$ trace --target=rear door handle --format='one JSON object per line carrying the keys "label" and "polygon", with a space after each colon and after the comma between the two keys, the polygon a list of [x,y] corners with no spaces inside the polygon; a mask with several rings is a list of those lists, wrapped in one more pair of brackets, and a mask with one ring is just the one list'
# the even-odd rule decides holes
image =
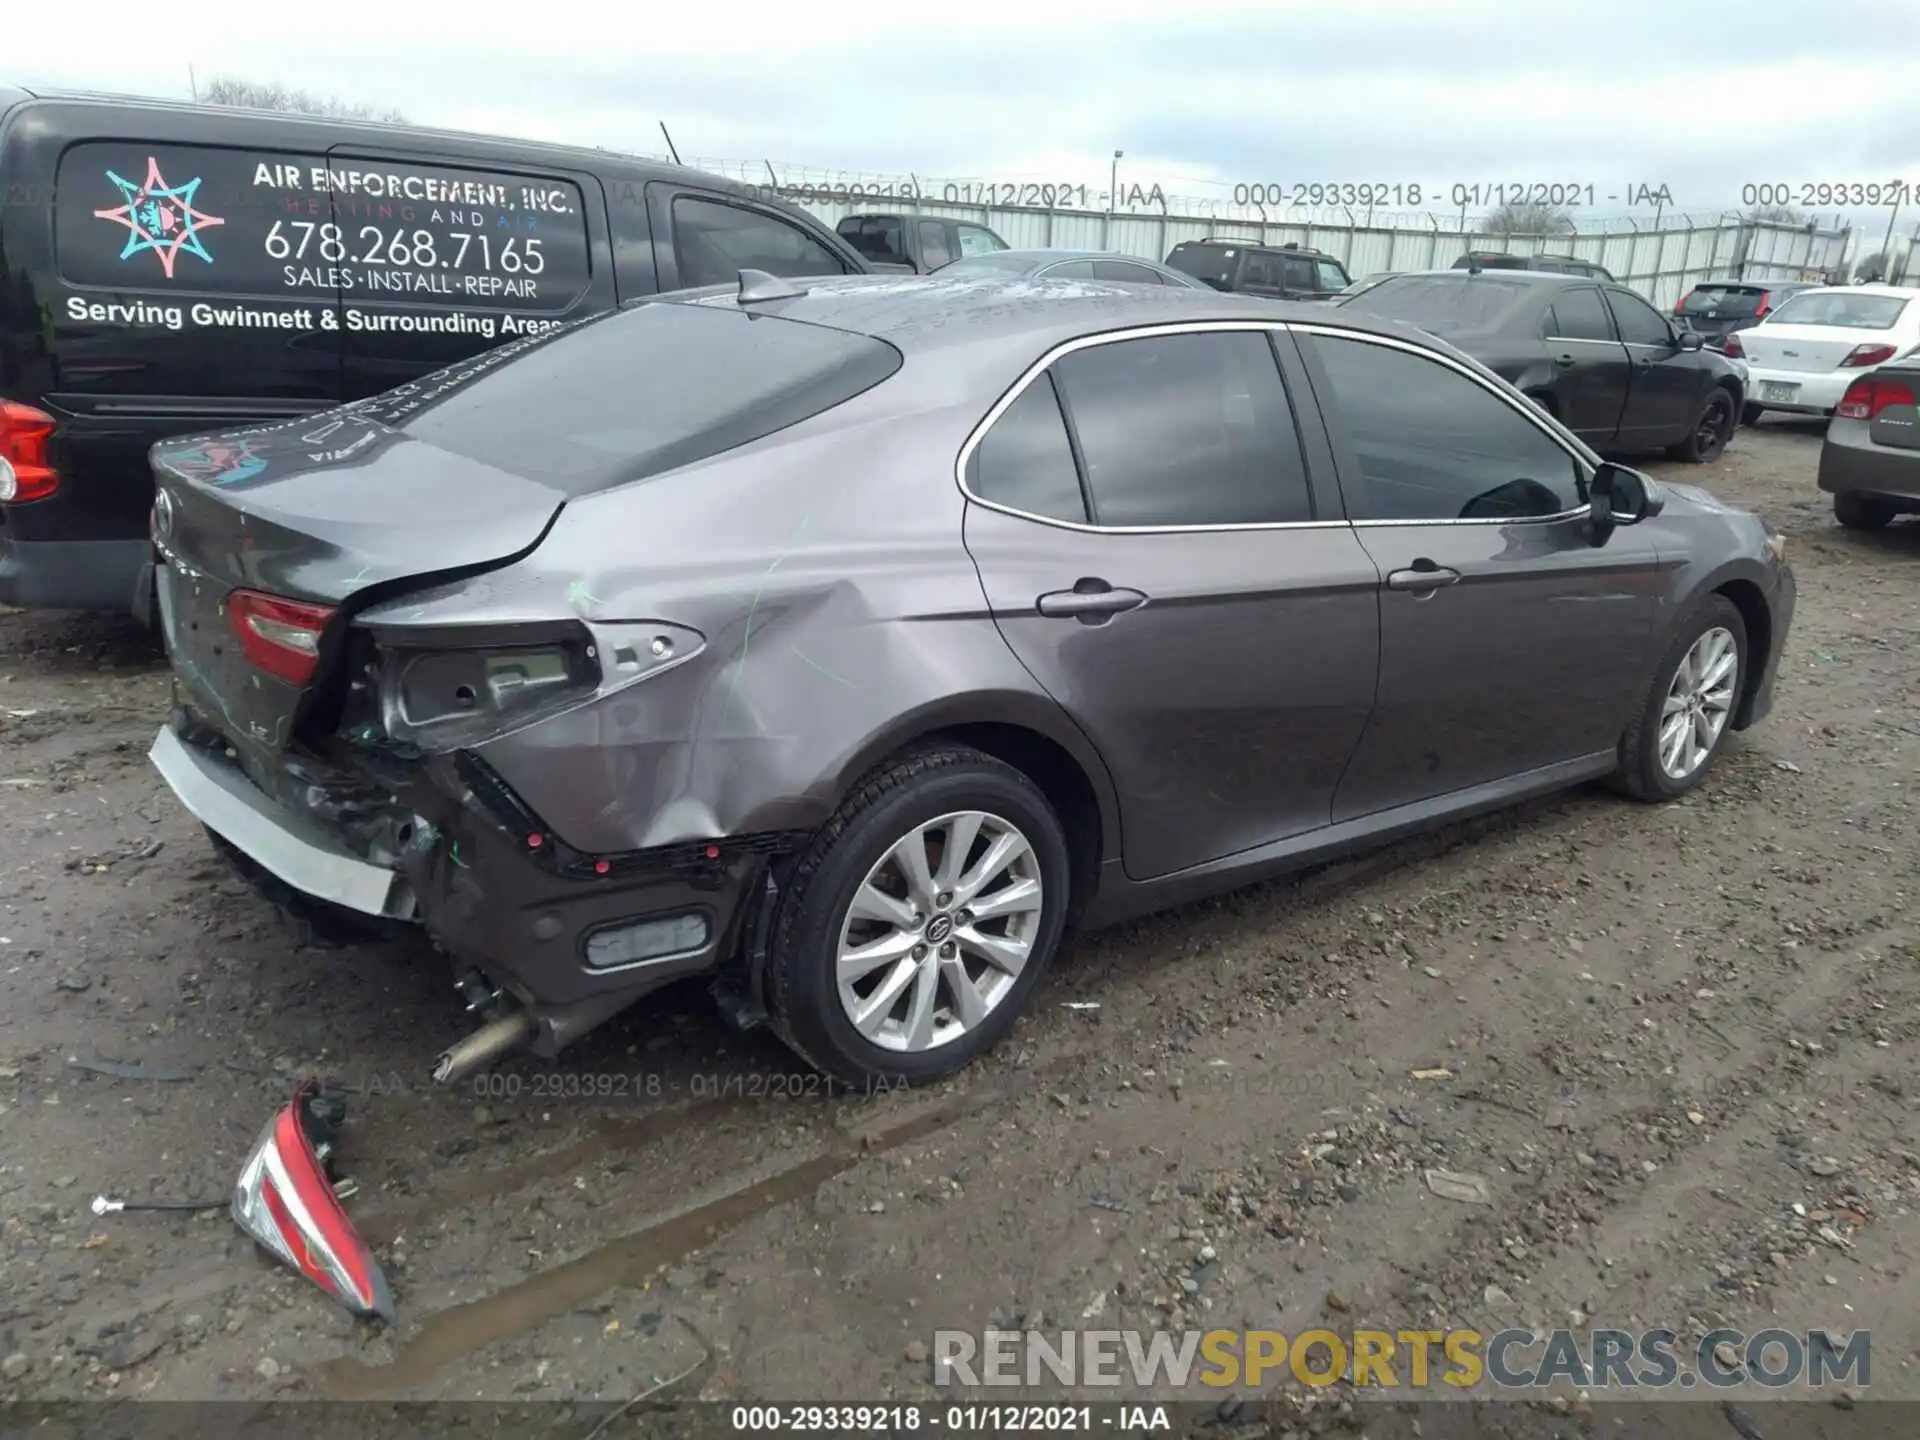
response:
{"label": "rear door handle", "polygon": [[1112,587],[1101,579],[1082,579],[1073,589],[1050,592],[1040,595],[1036,602],[1038,613],[1048,618],[1077,618],[1088,624],[1101,623],[1112,616],[1136,608],[1145,603],[1147,596],[1137,590]]}
{"label": "rear door handle", "polygon": [[1387,576],[1387,584],[1390,589],[1401,591],[1427,591],[1456,583],[1460,578],[1460,572],[1451,568],[1428,564],[1394,571]]}
{"label": "rear door handle", "polygon": [[1576,357],[1571,354],[1562,354],[1554,358],[1553,363],[1557,368],[1570,368],[1576,364]]}

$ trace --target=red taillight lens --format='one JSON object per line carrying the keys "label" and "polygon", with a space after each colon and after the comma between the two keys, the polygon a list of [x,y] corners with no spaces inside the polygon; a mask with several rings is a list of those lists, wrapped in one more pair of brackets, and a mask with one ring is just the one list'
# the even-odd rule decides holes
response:
{"label": "red taillight lens", "polygon": [[227,599],[228,622],[241,642],[245,654],[256,667],[293,685],[308,684],[316,667],[321,636],[335,609],[292,601],[250,590],[235,590]]}
{"label": "red taillight lens", "polygon": [[1721,348],[1724,355],[1735,358],[1745,358],[1744,348],[1736,334],[1728,333],[1724,338]]}
{"label": "red taillight lens", "polygon": [[1880,344],[1862,344],[1849,353],[1839,364],[1843,368],[1871,366],[1879,364],[1893,357],[1895,353],[1895,346]]}
{"label": "red taillight lens", "polygon": [[242,1230],[359,1315],[394,1319],[394,1307],[387,1278],[349,1219],[326,1172],[326,1160],[345,1106],[311,1080],[304,1082],[262,1134],[236,1182],[230,1211]]}
{"label": "red taillight lens", "polygon": [[1835,411],[1835,417],[1870,421],[1887,408],[1898,405],[1915,406],[1915,394],[1909,385],[1900,381],[1863,377],[1852,382]]}
{"label": "red taillight lens", "polygon": [[1765,316],[1770,308],[1770,292],[1762,292],[1758,299],[1754,313],[1756,319]]}
{"label": "red taillight lens", "polygon": [[0,401],[0,502],[21,503],[48,498],[58,489],[59,476],[47,460],[48,441],[56,423],[51,416],[35,408],[13,401]]}

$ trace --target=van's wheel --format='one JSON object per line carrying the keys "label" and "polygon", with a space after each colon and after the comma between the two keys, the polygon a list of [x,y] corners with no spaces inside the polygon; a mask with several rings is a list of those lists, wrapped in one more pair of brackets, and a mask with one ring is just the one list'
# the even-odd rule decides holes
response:
{"label": "van's wheel", "polygon": [[1749,403],[1743,405],[1741,413],[1741,424],[1750,427],[1756,425],[1764,413],[1764,407],[1756,404]]}
{"label": "van's wheel", "polygon": [[1065,832],[1042,792],[1021,772],[969,747],[951,744],[914,750],[874,770],[848,796],[797,865],[777,921],[766,977],[771,1026],[803,1059],[852,1085],[929,1082],[953,1074],[1008,1033],[1053,957],[1064,927],[1070,870]]}
{"label": "van's wheel", "polygon": [[1686,437],[1671,452],[1674,457],[1689,463],[1710,463],[1722,453],[1735,428],[1735,407],[1731,396],[1725,389],[1715,388],[1703,402]]}
{"label": "van's wheel", "polygon": [[1876,530],[1886,527],[1896,515],[1895,507],[1888,502],[1850,492],[1835,493],[1833,504],[1836,519],[1843,527],[1858,530]]}
{"label": "van's wheel", "polygon": [[1706,774],[1726,738],[1747,670],[1747,633],[1740,611],[1725,596],[1713,595],[1680,627],[1657,669],[1643,707],[1621,739],[1615,785],[1633,798],[1650,802],[1674,798],[1693,788]]}

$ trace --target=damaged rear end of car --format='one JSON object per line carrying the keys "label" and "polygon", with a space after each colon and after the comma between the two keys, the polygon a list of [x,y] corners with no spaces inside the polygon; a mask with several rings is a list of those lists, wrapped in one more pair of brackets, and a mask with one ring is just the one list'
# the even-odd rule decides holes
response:
{"label": "damaged rear end of car", "polygon": [[[421,925],[452,959],[455,984],[480,1028],[440,1056],[435,1078],[452,1082],[523,1048],[548,1057],[661,984],[715,969],[765,925],[764,879],[770,857],[803,838],[793,831],[725,826],[685,776],[639,774],[647,746],[617,746],[624,777],[575,775],[563,761],[627,726],[683,744],[704,725],[705,687],[637,706],[632,695],[708,654],[700,606],[650,605],[646,555],[671,553],[696,566],[701,527],[641,524],[632,535],[636,565],[611,606],[592,591],[612,588],[572,570],[547,544],[567,513],[777,435],[870,390],[900,367],[899,352],[868,336],[697,304],[650,302],[493,352],[379,398],[289,424],[156,446],[155,587],[176,701],[151,755],[177,796],[249,874],[353,920]],[[526,770],[543,756],[561,757],[527,799]],[[672,385],[630,383],[669,368]]]}

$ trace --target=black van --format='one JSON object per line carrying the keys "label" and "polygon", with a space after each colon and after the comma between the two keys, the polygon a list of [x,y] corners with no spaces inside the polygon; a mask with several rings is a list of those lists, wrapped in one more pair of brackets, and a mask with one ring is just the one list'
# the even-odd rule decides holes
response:
{"label": "black van", "polygon": [[1324,300],[1350,286],[1351,278],[1339,260],[1324,252],[1294,243],[1272,246],[1232,238],[1212,237],[1176,244],[1166,257],[1166,265],[1222,291],[1279,299]]}
{"label": "black van", "polygon": [[300,417],[388,389],[481,351],[660,291],[732,281],[745,266],[787,276],[869,272],[871,266],[828,227],[756,187],[666,164],[607,153],[420,129],[114,97],[38,94],[0,85],[0,602],[147,613],[142,584],[154,490],[146,451],[164,437]]}

